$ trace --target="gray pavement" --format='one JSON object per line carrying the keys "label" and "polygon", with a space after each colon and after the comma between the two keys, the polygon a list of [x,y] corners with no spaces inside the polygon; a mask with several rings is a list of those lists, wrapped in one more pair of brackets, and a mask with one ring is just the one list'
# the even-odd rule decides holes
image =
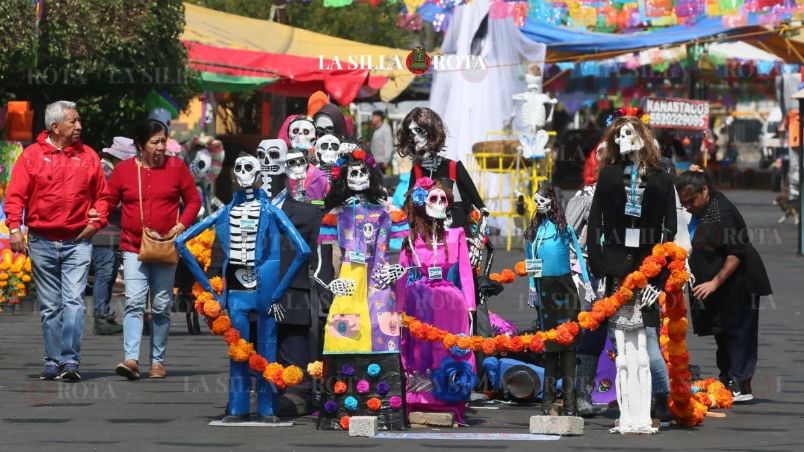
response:
{"label": "gray pavement", "polygon": [[[122,336],[94,336],[88,320],[83,344],[81,370],[84,380],[77,384],[40,381],[42,342],[38,315],[27,306],[13,315],[8,311],[0,315],[0,451],[95,450],[99,451],[158,450],[381,450],[404,448],[408,450],[564,450],[787,451],[804,450],[802,425],[804,394],[804,342],[801,295],[804,291],[804,258],[795,257],[797,235],[792,222],[778,225],[779,209],[770,203],[776,194],[754,191],[730,191],[725,193],[738,205],[750,227],[755,245],[765,260],[775,293],[765,301],[760,317],[760,364],[753,384],[757,401],[732,408],[725,419],[707,418],[702,427],[688,429],[672,426],[651,437],[624,437],[607,433],[617,414],[613,409],[604,417],[587,420],[584,436],[545,442],[438,440],[386,440],[348,437],[345,432],[317,431],[312,417],[299,418],[291,428],[213,428],[206,424],[222,415],[226,401],[227,370],[226,349],[221,339],[205,333],[199,336],[187,335],[183,314],[174,314],[166,364],[169,376],[163,380],[125,381],[114,374],[114,366],[122,357]],[[499,405],[498,409],[478,409],[467,412],[470,428],[444,429],[440,432],[482,432],[527,433],[529,416],[536,414],[536,407]],[[491,309],[521,326],[529,325],[533,317],[525,302],[525,281],[516,281],[501,296],[490,300]],[[688,339],[692,364],[701,365],[703,376],[716,376],[713,338],[696,338],[690,331]],[[513,266],[521,257],[517,252],[505,253],[500,245],[495,270]]]}

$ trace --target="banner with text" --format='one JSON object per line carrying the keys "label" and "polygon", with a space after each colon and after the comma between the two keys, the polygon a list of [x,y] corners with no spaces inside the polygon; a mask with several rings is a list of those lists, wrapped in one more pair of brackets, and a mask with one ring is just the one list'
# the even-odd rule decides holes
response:
{"label": "banner with text", "polygon": [[644,111],[649,114],[649,122],[652,127],[657,128],[670,128],[700,130],[707,130],[709,121],[709,103],[706,101],[701,101],[676,98],[658,98],[650,97],[645,99],[645,106]]}

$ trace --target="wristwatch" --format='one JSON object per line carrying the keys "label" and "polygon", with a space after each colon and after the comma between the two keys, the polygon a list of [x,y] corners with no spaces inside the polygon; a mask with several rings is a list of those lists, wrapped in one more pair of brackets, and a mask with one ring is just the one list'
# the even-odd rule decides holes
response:
{"label": "wristwatch", "polygon": [[9,231],[10,235],[15,233],[20,232],[20,229],[18,228],[14,228]]}

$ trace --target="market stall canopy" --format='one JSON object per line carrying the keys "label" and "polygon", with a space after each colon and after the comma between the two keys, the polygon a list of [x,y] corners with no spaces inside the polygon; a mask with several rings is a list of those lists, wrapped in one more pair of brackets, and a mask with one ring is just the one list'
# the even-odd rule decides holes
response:
{"label": "market stall canopy", "polygon": [[[381,98],[386,102],[395,98],[412,82],[414,75],[406,69],[346,69],[349,57],[372,56],[372,67],[377,67],[381,56],[388,62],[398,57],[403,63],[410,51],[366,44],[321,34],[273,22],[235,15],[185,3],[185,26],[181,39],[190,50],[190,66],[202,71],[202,81],[209,82],[213,88],[216,84],[233,82],[232,87],[246,87],[261,86],[266,90],[304,96],[322,88],[341,104],[350,103],[364,87],[379,89]],[[322,57],[325,68],[330,66],[336,57],[341,63],[344,70],[321,70]]]}
{"label": "market stall canopy", "polygon": [[622,54],[650,48],[691,43],[698,41],[743,41],[778,56],[790,63],[804,63],[800,58],[804,51],[804,40],[799,36],[791,36],[796,32],[791,28],[784,30],[774,30],[750,24],[742,27],[726,27],[720,18],[712,18],[702,20],[693,25],[680,25],[644,32],[629,34],[620,34],[587,32],[554,25],[529,18],[521,30],[527,37],[536,42],[544,42],[547,46],[547,61],[551,62],[605,59]]}

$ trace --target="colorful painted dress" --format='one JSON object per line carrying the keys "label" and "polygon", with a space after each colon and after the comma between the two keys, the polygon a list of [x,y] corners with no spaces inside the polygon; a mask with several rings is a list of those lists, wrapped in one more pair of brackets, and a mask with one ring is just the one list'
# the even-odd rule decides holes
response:
{"label": "colorful painted dress", "polygon": [[[411,267],[406,276],[397,281],[396,289],[397,309],[423,322],[457,335],[471,336],[470,312],[475,310],[475,291],[464,228],[448,229],[446,237],[446,250],[441,242],[435,252],[432,244],[417,238],[413,244],[413,251],[404,248],[400,256],[400,266]],[[462,422],[465,405],[476,382],[474,353],[456,348],[446,349],[441,341],[433,342],[414,339],[406,329],[402,335],[402,362],[407,381],[406,401],[408,411],[429,411],[454,412],[458,422]],[[440,269],[441,279],[437,279],[438,270],[432,272],[431,268]]]}
{"label": "colorful painted dress", "polygon": [[355,281],[355,292],[348,296],[336,296],[330,309],[325,329],[324,354],[349,353],[395,352],[399,350],[399,338],[400,324],[392,290],[388,287],[382,288],[371,276],[377,268],[388,263],[388,239],[395,237],[404,237],[408,231],[408,225],[404,215],[393,218],[383,205],[372,204],[361,201],[355,201],[331,211],[323,218],[318,244],[338,244],[342,253],[342,263],[337,278]]}

